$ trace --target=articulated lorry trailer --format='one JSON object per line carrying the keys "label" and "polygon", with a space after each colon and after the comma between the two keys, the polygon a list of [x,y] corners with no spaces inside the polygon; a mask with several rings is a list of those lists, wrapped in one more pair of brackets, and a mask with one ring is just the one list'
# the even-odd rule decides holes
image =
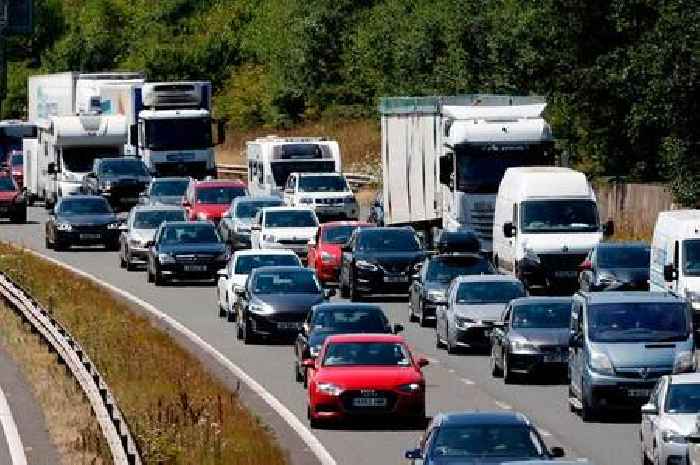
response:
{"label": "articulated lorry trailer", "polygon": [[380,103],[383,181],[384,223],[388,225],[411,225],[429,240],[441,229],[452,230],[467,228],[474,230],[481,240],[483,252],[489,255],[492,251],[492,233],[496,196],[506,169],[510,167],[554,164],[552,132],[542,115],[547,103],[540,97],[528,97],[474,94],[450,97],[401,97],[383,98]]}

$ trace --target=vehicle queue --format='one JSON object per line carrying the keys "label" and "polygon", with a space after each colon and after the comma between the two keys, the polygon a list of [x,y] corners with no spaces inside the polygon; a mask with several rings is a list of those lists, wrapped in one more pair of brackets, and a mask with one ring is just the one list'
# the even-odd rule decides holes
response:
{"label": "vehicle queue", "polygon": [[[538,265],[533,273],[504,266],[502,259],[483,256],[477,236],[470,230],[444,232],[427,245],[411,227],[385,227],[359,220],[359,207],[343,175],[289,173],[283,197],[267,191],[252,196],[243,181],[152,178],[122,219],[113,210],[130,202],[113,202],[118,181],[107,181],[107,161],[95,166],[96,176],[86,176],[85,194],[63,197],[51,208],[46,227],[46,246],[59,251],[75,245],[103,244],[108,250],[119,250],[119,265],[130,272],[142,265],[149,281],[160,287],[176,280],[216,280],[217,315],[233,323],[237,338],[248,344],[280,339],[294,342],[293,378],[308,390],[308,419],[313,428],[359,418],[425,422],[426,381],[422,369],[430,362],[412,351],[400,334],[404,326],[388,321],[380,306],[360,302],[373,293],[407,295],[407,320],[435,328],[436,346],[454,354],[462,350],[489,352],[492,374],[508,383],[523,382],[534,376],[562,375],[568,380],[570,409],[588,422],[620,409],[641,409],[642,463],[673,465],[687,463],[687,436],[695,432],[694,414],[700,414],[700,383],[695,372],[693,313],[685,298],[666,292],[649,293],[650,246],[642,243],[597,243],[575,267],[577,273],[555,276],[577,284],[575,296],[553,297],[532,294],[557,293],[544,264],[530,248],[525,259]],[[451,412],[434,417],[418,447],[405,453],[413,463],[442,463],[440,457],[459,457],[468,464],[473,456],[491,462],[551,460],[563,456],[561,448],[547,448],[527,417],[519,413]],[[520,234],[537,237],[537,229],[546,230],[548,221],[541,215],[527,227],[507,221],[494,227],[494,235],[515,245]],[[585,196],[569,221],[592,237],[611,227],[590,218],[590,198]],[[666,283],[694,273],[694,263],[675,244],[676,256],[662,268]],[[329,303],[337,286],[346,303]],[[549,240],[556,242],[559,231],[549,231]],[[531,218],[537,217],[537,205],[532,205]]]}

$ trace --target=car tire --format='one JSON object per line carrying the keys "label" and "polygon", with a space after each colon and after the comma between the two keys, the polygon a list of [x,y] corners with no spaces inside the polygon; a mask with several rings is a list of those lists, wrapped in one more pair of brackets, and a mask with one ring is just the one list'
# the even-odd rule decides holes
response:
{"label": "car tire", "polygon": [[491,356],[490,357],[491,373],[494,378],[497,378],[503,376],[503,372],[501,368],[502,367],[499,367],[496,360],[495,352],[495,348],[496,347],[492,346]]}
{"label": "car tire", "polygon": [[428,321],[425,316],[424,309],[422,305],[422,300],[419,300],[419,306],[421,307],[420,311],[421,309],[420,315],[418,315],[418,322],[420,327],[427,327],[428,325]]}
{"label": "car tire", "polygon": [[341,297],[347,299],[350,297],[350,293],[348,287],[345,283],[341,277],[340,288],[340,293]]}
{"label": "car tire", "polygon": [[121,269],[127,269],[127,259],[125,258],[126,256],[126,250],[124,250],[123,254],[121,251],[121,246],[120,248],[119,261],[119,265]]}
{"label": "car tire", "polygon": [[227,309],[223,308],[219,302],[218,306],[219,310],[219,316],[220,318],[227,317],[228,313]]}
{"label": "car tire", "polygon": [[243,333],[242,326],[239,320],[236,323],[236,336],[237,340],[243,340]]}
{"label": "car tire", "polygon": [[640,442],[641,446],[640,449],[641,461],[642,465],[652,465],[653,463],[648,457],[645,450],[643,438],[641,434],[640,435]]}
{"label": "car tire", "polygon": [[355,283],[351,281],[350,286],[350,298],[351,302],[360,302],[362,301],[362,297],[356,287]]}
{"label": "car tire", "polygon": [[230,306],[227,306],[226,315],[226,320],[229,322],[235,322],[236,320],[236,311],[231,311]]}
{"label": "car tire", "polygon": [[449,335],[449,329],[447,330],[446,339],[446,345],[447,353],[451,355],[457,354],[458,350],[458,347],[452,343],[452,342]]}
{"label": "car tire", "polygon": [[246,318],[245,321],[244,325],[245,329],[243,333],[243,338],[244,344],[249,345],[255,344],[257,339],[253,333],[249,328],[248,321]]}
{"label": "car tire", "polygon": [[45,237],[45,248],[49,250],[51,250],[53,247],[52,243],[50,242],[48,234],[46,232]]}
{"label": "car tire", "polygon": [[310,406],[307,406],[307,417],[309,421],[309,424],[312,429],[320,429],[321,427],[321,422],[313,417]]}
{"label": "car tire", "polygon": [[504,354],[502,363],[503,379],[505,384],[513,384],[515,380],[515,375],[510,369],[508,362],[508,358],[507,354]]}
{"label": "car tire", "polygon": [[160,271],[156,268],[154,271],[153,276],[153,281],[156,286],[164,286],[167,282],[165,278]]}
{"label": "car tire", "polygon": [[125,267],[127,271],[131,272],[136,270],[136,267],[132,260],[131,256],[129,255],[127,255],[126,259],[126,263]]}
{"label": "car tire", "polygon": [[294,364],[295,380],[297,383],[301,383],[305,380],[301,373],[300,370],[299,362],[295,360]]}
{"label": "car tire", "polygon": [[586,397],[585,392],[582,396],[581,402],[582,406],[581,411],[581,418],[583,422],[592,422],[596,420],[598,416],[598,411],[590,402]]}
{"label": "car tire", "polygon": [[435,343],[436,348],[440,349],[444,349],[445,347],[444,343],[441,341],[438,329],[437,330],[437,326],[435,331],[436,339],[436,345]]}
{"label": "car tire", "polygon": [[418,322],[418,318],[414,311],[414,309],[409,296],[408,313],[408,321],[412,323]]}

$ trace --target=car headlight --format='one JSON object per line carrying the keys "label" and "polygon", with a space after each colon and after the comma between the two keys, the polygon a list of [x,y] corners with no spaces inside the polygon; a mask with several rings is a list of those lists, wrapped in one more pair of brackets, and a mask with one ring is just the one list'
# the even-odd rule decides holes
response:
{"label": "car headlight", "polygon": [[467,329],[471,327],[476,325],[476,323],[473,319],[465,317],[455,316],[454,318],[456,327],[460,329]]}
{"label": "car headlight", "polygon": [[302,204],[312,204],[314,203],[314,199],[312,198],[302,198],[298,201]]}
{"label": "car headlight", "polygon": [[590,359],[590,365],[591,369],[600,374],[614,376],[614,369],[610,360],[608,356],[601,352],[591,352]]}
{"label": "car headlight", "polygon": [[250,304],[249,309],[251,312],[261,314],[272,313],[273,310],[272,307],[266,304]]}
{"label": "car headlight", "polygon": [[206,221],[209,219],[209,215],[205,212],[198,212],[196,216],[198,220],[205,221]]}
{"label": "car headlight", "polygon": [[427,293],[427,299],[434,302],[444,302],[446,299],[446,290],[443,290],[439,289],[437,290],[428,290]]}
{"label": "car headlight", "polygon": [[694,353],[691,351],[682,351],[677,353],[674,360],[673,371],[674,374],[678,373],[682,373],[691,372],[695,371],[696,366]]}
{"label": "car headlight", "polygon": [[338,396],[342,393],[342,389],[338,386],[330,383],[319,383],[317,386],[317,391],[331,396]]}
{"label": "car headlight", "polygon": [[270,234],[264,234],[263,237],[263,241],[272,243],[276,242],[276,238],[274,235]]}
{"label": "car headlight", "polygon": [[418,383],[408,383],[410,384],[405,384],[398,386],[398,390],[405,393],[413,393],[420,392],[422,389],[422,385]]}
{"label": "car headlight", "polygon": [[663,442],[668,443],[684,444],[688,442],[686,436],[672,430],[664,430],[661,435]]}
{"label": "car headlight", "polygon": [[57,223],[56,226],[57,230],[61,231],[70,232],[72,229],[72,225],[68,223]]}
{"label": "car headlight", "polygon": [[333,255],[326,251],[322,251],[320,254],[320,257],[323,263],[330,263],[332,262],[334,258]]}
{"label": "car headlight", "polygon": [[119,227],[119,223],[110,223],[108,224],[107,225],[107,229],[112,230],[118,229]]}
{"label": "car headlight", "polygon": [[357,260],[355,264],[357,268],[369,271],[376,271],[379,269],[376,265],[365,260]]}
{"label": "car headlight", "polygon": [[313,357],[317,357],[320,353],[321,347],[320,345],[316,345],[314,346],[310,346],[309,348],[309,352],[312,358]]}
{"label": "car headlight", "polygon": [[175,258],[170,254],[166,253],[160,253],[159,252],[158,257],[159,262],[163,264],[168,263],[173,263],[175,262]]}
{"label": "car headlight", "polygon": [[529,342],[522,340],[512,340],[511,343],[511,349],[516,352],[519,351],[538,351],[537,347],[533,344]]}

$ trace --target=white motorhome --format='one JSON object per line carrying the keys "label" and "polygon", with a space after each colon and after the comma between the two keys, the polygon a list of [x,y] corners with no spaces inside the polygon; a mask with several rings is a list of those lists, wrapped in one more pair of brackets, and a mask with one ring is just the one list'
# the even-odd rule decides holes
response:
{"label": "white motorhome", "polygon": [[575,283],[579,266],[585,259],[590,250],[603,238],[603,232],[612,233],[612,223],[601,225],[594,191],[583,173],[562,167],[518,167],[507,169],[500,184],[496,201],[493,229],[493,255],[496,266],[502,271],[510,273],[522,280],[528,287],[539,286],[550,286],[554,283]]}
{"label": "white motorhome", "polygon": [[699,328],[700,318],[700,210],[674,210],[659,213],[654,231],[651,250],[650,269],[650,291],[670,291],[688,300],[693,308],[695,328]]}
{"label": "white motorhome", "polygon": [[38,189],[39,178],[38,161],[38,144],[36,138],[24,138],[22,142],[23,162],[23,173],[24,185],[26,192],[28,204],[31,206],[37,198],[35,194]]}
{"label": "white motorhome", "polygon": [[380,106],[381,119],[384,225],[409,225],[429,235],[437,228],[453,230],[465,227],[473,229],[479,236],[484,252],[490,252],[495,199],[499,184],[506,169],[510,167],[554,164],[552,151],[553,141],[550,127],[542,115],[547,103],[540,97],[530,97],[487,95],[465,95],[452,97],[400,97],[382,98]]}
{"label": "white motorhome", "polygon": [[126,119],[121,115],[111,115],[88,114],[73,116],[55,116],[41,122],[38,126],[38,180],[35,187],[37,191],[29,193],[35,197],[45,199],[47,208],[51,207],[60,196],[79,194],[84,175],[90,171],[96,158],[122,156],[127,132]]}
{"label": "white motorhome", "polygon": [[269,136],[247,142],[248,188],[251,195],[277,195],[281,196],[290,173],[339,173],[341,169],[341,159],[339,146],[336,141],[325,138],[303,137],[286,137]]}

